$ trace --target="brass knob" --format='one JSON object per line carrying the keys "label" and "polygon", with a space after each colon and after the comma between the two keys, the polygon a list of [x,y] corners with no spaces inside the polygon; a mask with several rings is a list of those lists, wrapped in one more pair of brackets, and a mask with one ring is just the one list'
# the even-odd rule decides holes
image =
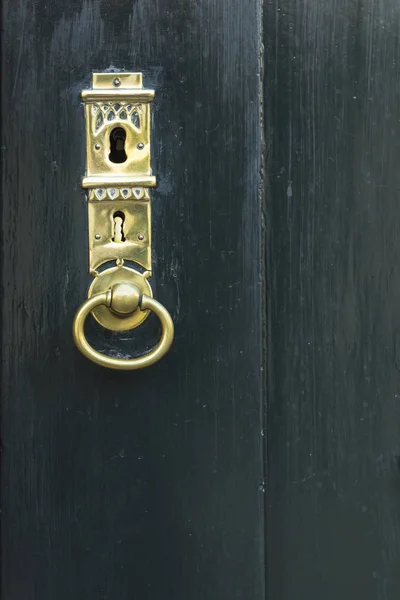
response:
{"label": "brass knob", "polygon": [[[141,295],[138,286],[133,283],[123,281],[113,285],[108,291],[94,295],[83,303],[76,313],[73,324],[73,338],[77,347],[83,355],[99,365],[118,370],[136,370],[152,365],[165,355],[171,346],[174,335],[174,325],[169,313],[162,304],[145,294]],[[114,313],[123,318],[138,310],[151,310],[158,316],[162,327],[161,341],[149,353],[139,357],[130,359],[122,359],[110,357],[99,352],[90,345],[85,337],[84,326],[86,318],[91,311],[100,305],[104,305],[110,308]]]}
{"label": "brass knob", "polygon": [[114,284],[111,290],[111,301],[110,306],[111,310],[120,316],[126,316],[134,312],[138,309],[140,300],[140,291],[137,285],[127,282],[123,282]]}

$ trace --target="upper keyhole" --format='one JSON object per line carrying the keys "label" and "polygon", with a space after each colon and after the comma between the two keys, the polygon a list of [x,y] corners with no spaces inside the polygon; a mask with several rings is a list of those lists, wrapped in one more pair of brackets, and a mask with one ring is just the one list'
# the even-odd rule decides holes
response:
{"label": "upper keyhole", "polygon": [[124,163],[127,159],[127,155],[125,149],[126,131],[121,127],[116,127],[111,131],[110,136],[110,149],[109,158],[111,162],[116,163]]}

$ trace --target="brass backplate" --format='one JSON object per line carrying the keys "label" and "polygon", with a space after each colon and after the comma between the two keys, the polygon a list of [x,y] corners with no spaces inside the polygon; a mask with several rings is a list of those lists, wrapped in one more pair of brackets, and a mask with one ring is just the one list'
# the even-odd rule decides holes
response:
{"label": "brass backplate", "polygon": [[[142,89],[142,73],[102,73],[93,75],[93,88],[82,92],[81,96],[85,104],[87,173],[82,182],[83,188],[100,187],[113,187],[117,185],[136,187],[153,187],[156,182],[151,172],[150,163],[150,104],[154,96],[154,91]],[[121,162],[114,162],[112,152],[112,140],[116,130],[123,130],[125,138],[124,142],[125,160]]]}
{"label": "brass backplate", "polygon": [[87,189],[88,207],[89,259],[90,272],[94,273],[105,262],[126,260],[136,263],[151,272],[151,213],[148,189],[156,183],[150,167],[150,107],[155,91],[142,88],[142,73],[94,73],[91,89],[83,90],[81,94],[85,106],[86,128],[86,172],[81,185]]}
{"label": "brass backplate", "polygon": [[[137,263],[147,270],[151,271],[151,233],[150,229],[151,215],[150,200],[148,192],[145,188],[113,188],[105,189],[101,188],[90,190],[88,210],[89,224],[89,250],[90,270],[95,270],[104,263],[113,260],[123,259]],[[115,225],[116,215],[123,215],[122,228],[123,241],[116,241],[115,232]]]}
{"label": "brass backplate", "polygon": [[[108,291],[114,284],[125,282],[133,283],[139,287],[141,295],[153,296],[152,290],[147,278],[150,274],[149,272],[141,273],[121,265],[104,271],[100,275],[96,276],[89,289],[88,296],[89,298],[96,294]],[[107,329],[114,331],[126,331],[135,328],[139,325],[148,317],[149,311],[145,311],[137,310],[124,318],[114,313],[106,306],[99,306],[91,312],[98,323]]]}

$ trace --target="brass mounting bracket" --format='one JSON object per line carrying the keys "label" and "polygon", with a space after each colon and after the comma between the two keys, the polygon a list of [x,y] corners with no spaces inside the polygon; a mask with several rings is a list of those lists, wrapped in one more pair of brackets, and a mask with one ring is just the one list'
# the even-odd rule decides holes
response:
{"label": "brass mounting bracket", "polygon": [[[154,96],[154,90],[143,89],[142,73],[94,73],[92,77],[92,89],[83,90],[81,94],[85,109],[86,129],[86,173],[82,181],[82,187],[87,190],[88,207],[89,265],[91,274],[98,279],[89,289],[89,298],[93,289],[99,294],[108,283],[109,277],[98,273],[97,269],[107,262],[113,261],[121,268],[126,260],[135,263],[145,270],[143,274],[135,270],[133,277],[143,293],[151,296],[151,288],[147,280],[151,273],[151,209],[148,188],[156,186],[156,179],[152,174],[150,164],[150,106]],[[102,307],[93,311],[94,316],[104,327],[121,329],[121,324],[109,310]],[[149,314],[143,313],[140,322]],[[139,325],[137,317],[132,322]]]}

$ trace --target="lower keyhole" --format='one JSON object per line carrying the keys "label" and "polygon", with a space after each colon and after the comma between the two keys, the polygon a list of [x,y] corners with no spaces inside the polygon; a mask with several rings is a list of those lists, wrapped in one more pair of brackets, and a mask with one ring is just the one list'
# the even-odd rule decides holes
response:
{"label": "lower keyhole", "polygon": [[127,159],[127,155],[125,150],[126,132],[122,127],[116,127],[111,131],[110,136],[110,147],[109,160],[114,163],[124,163]]}
{"label": "lower keyhole", "polygon": [[114,230],[114,234],[112,240],[114,242],[120,243],[125,241],[124,228],[124,224],[125,216],[122,211],[116,211],[113,216]]}

